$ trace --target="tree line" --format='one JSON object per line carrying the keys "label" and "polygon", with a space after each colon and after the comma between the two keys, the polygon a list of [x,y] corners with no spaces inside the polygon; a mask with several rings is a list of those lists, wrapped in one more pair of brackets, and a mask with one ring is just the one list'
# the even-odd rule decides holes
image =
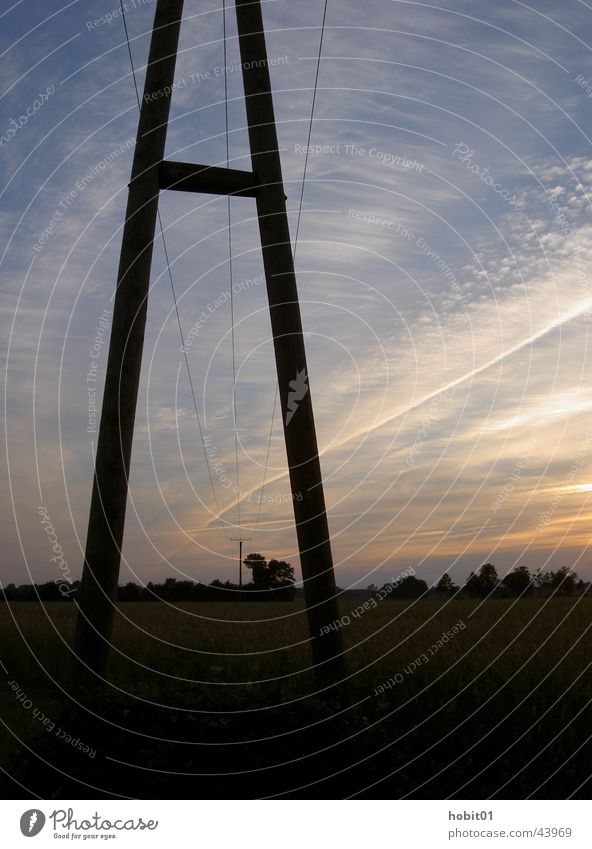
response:
{"label": "tree line", "polygon": [[[409,598],[430,597],[449,598],[454,597],[477,598],[511,598],[529,596],[568,596],[585,593],[590,585],[578,578],[576,572],[566,567],[553,571],[537,570],[532,574],[526,566],[518,566],[500,579],[494,564],[486,563],[481,566],[478,571],[471,571],[463,585],[456,585],[448,573],[444,573],[433,586],[429,587],[426,581],[413,576],[406,577],[393,590],[389,598]],[[370,584],[369,591],[373,591],[377,588]]]}
{"label": "tree line", "polygon": [[[387,583],[380,588],[371,583],[365,591],[369,598],[381,592],[384,599],[451,598],[512,598],[530,596],[574,596],[592,589],[591,585],[581,580],[573,570],[563,567],[555,571],[537,570],[532,574],[526,566],[519,566],[500,578],[494,565],[486,562],[477,570],[470,573],[463,585],[456,585],[446,572],[430,587],[425,580],[409,575],[403,579]],[[163,583],[149,582],[146,586],[130,582],[118,587],[117,600],[122,602],[157,601],[177,602],[206,601],[293,601],[297,594],[293,567],[285,561],[269,559],[258,553],[251,553],[242,561],[251,574],[251,580],[242,587],[228,580],[224,582],[217,579],[208,584],[168,577]],[[68,594],[63,594],[63,581],[39,584],[9,585],[2,588],[0,601],[68,601],[76,598],[80,588],[80,581],[72,581],[68,587]]]}
{"label": "tree line", "polygon": [[[197,601],[235,601],[239,598],[249,601],[292,601],[296,596],[294,569],[288,562],[275,559],[268,560],[258,552],[247,555],[243,563],[251,574],[251,580],[242,586],[228,580],[224,582],[217,579],[208,584],[186,580],[168,578],[162,583],[148,582],[145,586],[130,582],[118,587],[117,600],[123,602],[150,601],[184,602]],[[68,582],[68,592],[64,594],[64,579],[59,582],[47,582],[42,584],[8,585],[1,590],[0,601],[68,601],[76,598],[80,589],[80,581]]]}

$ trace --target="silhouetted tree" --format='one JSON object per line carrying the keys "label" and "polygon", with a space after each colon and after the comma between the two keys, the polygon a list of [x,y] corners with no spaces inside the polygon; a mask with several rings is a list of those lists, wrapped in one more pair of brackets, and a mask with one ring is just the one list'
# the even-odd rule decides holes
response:
{"label": "silhouetted tree", "polygon": [[252,590],[265,592],[271,598],[286,600],[292,600],[295,595],[295,580],[293,567],[287,562],[273,559],[268,562],[260,553],[248,555],[243,564],[252,570],[253,577]]}
{"label": "silhouetted tree", "polygon": [[258,589],[268,589],[267,576],[267,563],[266,558],[259,553],[251,553],[245,558],[243,562],[246,567],[252,570],[252,581],[254,586]]}
{"label": "silhouetted tree", "polygon": [[200,600],[211,601],[235,602],[240,599],[240,593],[241,589],[238,584],[235,584],[228,580],[223,582],[215,578],[209,586],[200,585]]}
{"label": "silhouetted tree", "polygon": [[517,595],[529,595],[533,593],[534,589],[534,582],[535,578],[531,574],[526,566],[518,566],[511,572],[502,579],[502,583],[509,589]]}
{"label": "silhouetted tree", "polygon": [[290,601],[294,599],[296,592],[294,570],[292,566],[285,561],[279,561],[273,558],[268,564],[268,568],[270,587],[274,591],[273,596],[278,600]]}
{"label": "silhouetted tree", "polygon": [[118,592],[117,596],[118,600],[123,602],[138,601],[142,600],[143,596],[142,588],[132,582],[128,582],[123,586],[118,587]]}
{"label": "silhouetted tree", "polygon": [[449,574],[448,573],[444,573],[439,580],[434,589],[435,594],[444,597],[449,597],[455,594],[459,588],[453,582]]}
{"label": "silhouetted tree", "polygon": [[271,587],[276,587],[285,586],[289,584],[293,584],[295,580],[293,567],[285,561],[279,561],[273,558],[268,564],[267,570],[269,585]]}
{"label": "silhouetted tree", "polygon": [[419,579],[411,575],[405,578],[396,585],[388,597],[402,599],[418,598],[427,593],[428,587],[424,579]]}
{"label": "silhouetted tree", "polygon": [[19,585],[16,590],[19,600],[26,601],[37,601],[38,599],[37,590],[36,585]]}
{"label": "silhouetted tree", "polygon": [[478,575],[473,571],[471,571],[463,587],[464,593],[470,596],[475,597],[479,597],[482,593],[481,585],[479,579]]}
{"label": "silhouetted tree", "polygon": [[469,595],[475,597],[484,597],[492,593],[498,584],[498,580],[497,571],[494,565],[490,563],[486,563],[481,566],[478,573],[471,572],[464,586],[464,591]]}
{"label": "silhouetted tree", "polygon": [[494,590],[499,581],[496,568],[492,563],[487,563],[482,565],[479,572],[479,579],[483,588],[484,592],[488,593]]}
{"label": "silhouetted tree", "polygon": [[563,567],[554,572],[542,573],[539,584],[541,590],[558,595],[572,595],[575,591],[578,579],[577,573],[567,567]]}
{"label": "silhouetted tree", "polygon": [[52,581],[36,586],[37,591],[40,601],[59,601],[63,597],[58,584]]}

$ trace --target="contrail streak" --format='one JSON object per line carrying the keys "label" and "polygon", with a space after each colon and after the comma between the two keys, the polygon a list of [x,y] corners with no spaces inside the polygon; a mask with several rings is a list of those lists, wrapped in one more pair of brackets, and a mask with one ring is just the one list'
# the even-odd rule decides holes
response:
{"label": "contrail streak", "polygon": [[[481,365],[425,395],[405,408],[391,415],[385,416],[382,420],[343,437],[339,443],[334,443],[319,452],[319,456],[340,448],[352,441],[380,429],[389,423],[424,405],[428,401],[482,373],[563,325],[592,309],[592,297],[575,306],[531,335],[510,347]],[[236,506],[236,501],[221,510],[219,515],[209,520],[206,525],[210,525]],[[267,484],[283,479],[288,476],[288,470],[277,473],[274,477],[267,478]],[[243,499],[257,492],[260,487],[258,486],[248,491],[243,493]]]}

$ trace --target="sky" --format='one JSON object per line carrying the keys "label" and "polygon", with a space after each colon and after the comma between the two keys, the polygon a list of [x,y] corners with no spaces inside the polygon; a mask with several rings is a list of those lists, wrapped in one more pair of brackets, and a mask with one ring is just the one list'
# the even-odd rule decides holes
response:
{"label": "sky", "polygon": [[[328,0],[312,128],[310,122],[323,10],[322,0],[263,0],[263,9],[292,239],[302,198],[296,267],[337,580],[341,587],[384,583],[411,566],[431,585],[446,569],[458,583],[483,562],[494,562],[501,576],[518,565],[551,570],[566,565],[591,580],[592,394],[590,389],[592,125],[592,8],[582,0],[486,3]],[[1,322],[5,433],[0,578],[3,584],[78,578],[81,573],[96,439],[94,407],[100,407],[119,250],[139,110],[118,2],[5,1],[0,12]],[[230,278],[226,198],[168,192],[161,195],[160,208],[181,322],[181,336],[161,239],[155,247],[120,581],[237,579],[237,536],[250,537],[247,549],[289,560],[300,573],[280,416],[273,416],[276,378],[254,200],[238,197],[231,202],[233,258]],[[227,9],[227,56],[224,60],[222,9],[214,3],[186,0],[167,143],[167,159],[226,165],[225,81],[228,89],[230,166],[250,168],[234,11]],[[126,0],[126,19],[138,86],[142,89],[155,6],[154,0]],[[57,565],[40,516],[49,516],[65,560]],[[206,464],[187,373],[183,345],[209,450]],[[231,305],[235,319],[236,405],[233,411]],[[302,193],[309,127],[312,141]]]}

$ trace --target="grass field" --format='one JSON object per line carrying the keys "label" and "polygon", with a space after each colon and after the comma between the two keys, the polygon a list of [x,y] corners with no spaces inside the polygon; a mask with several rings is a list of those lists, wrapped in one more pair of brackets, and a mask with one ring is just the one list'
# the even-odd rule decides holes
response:
{"label": "grass field", "polygon": [[[108,686],[89,695],[70,674],[69,649],[75,618],[74,605],[21,603],[0,606],[0,657],[7,673],[0,694],[3,728],[0,753],[7,772],[5,796],[22,797],[25,791],[43,798],[115,796],[192,798],[327,797],[526,798],[588,798],[587,778],[592,770],[591,721],[592,599],[420,602],[384,601],[343,626],[350,678],[346,687],[317,692],[311,670],[305,613],[301,604],[120,604],[118,611]],[[346,617],[357,604],[342,605]]]}

